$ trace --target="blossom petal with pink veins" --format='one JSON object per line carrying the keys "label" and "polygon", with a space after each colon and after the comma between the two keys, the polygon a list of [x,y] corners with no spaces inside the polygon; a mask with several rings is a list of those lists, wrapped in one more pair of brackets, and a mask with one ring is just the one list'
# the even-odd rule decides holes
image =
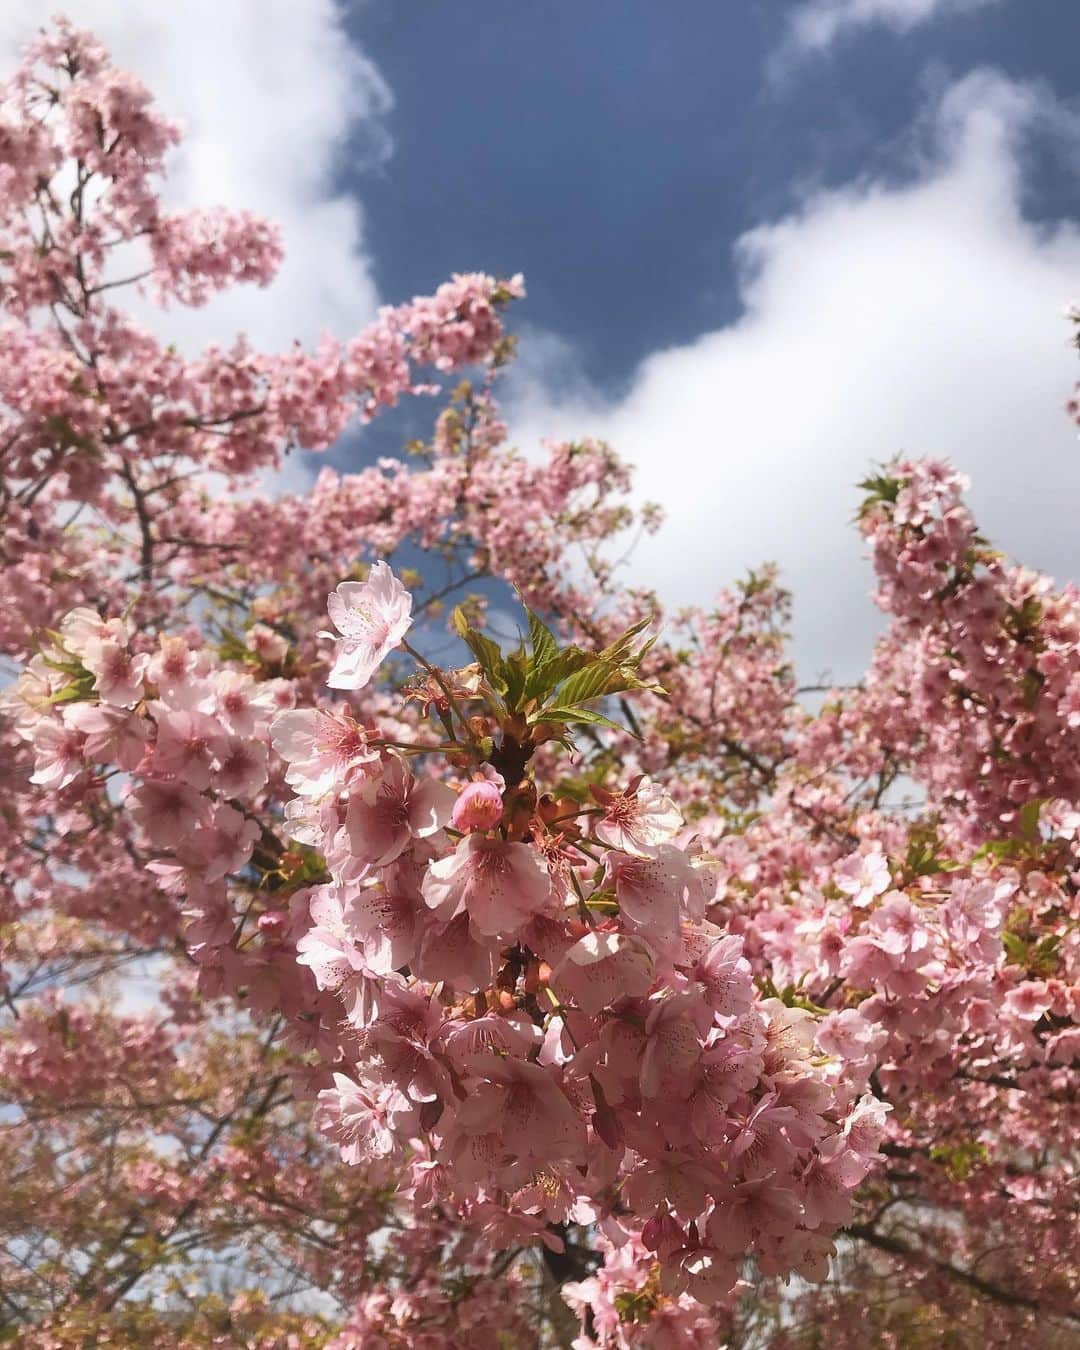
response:
{"label": "blossom petal with pink veins", "polygon": [[856,853],[843,860],[837,869],[834,879],[838,889],[850,896],[855,907],[864,907],[870,904],[874,898],[888,889],[891,883],[891,877],[887,859],[878,847],[867,853]]}
{"label": "blossom petal with pink veins", "polygon": [[743,955],[743,941],[741,937],[728,935],[717,942],[695,966],[694,975],[704,987],[706,1000],[713,1012],[721,1016],[739,1016],[750,1007],[754,993],[751,964]]}
{"label": "blossom petal with pink veins", "polygon": [[663,843],[656,847],[652,856],[644,857],[612,851],[605,854],[605,868],[610,882],[614,885],[621,915],[637,929],[667,936],[675,932],[688,901],[698,886],[698,879],[686,852]]}
{"label": "blossom petal with pink veins", "polygon": [[250,857],[260,833],[258,824],[225,803],[219,802],[210,821],[199,827],[182,841],[177,854],[184,863],[197,870],[203,881],[212,882],[219,880],[228,874],[240,871]]}
{"label": "blossom petal with pink veins", "polygon": [[185,783],[173,781],[147,781],[134,790],[130,798],[132,816],[154,844],[166,848],[176,847],[208,816],[210,801]]}
{"label": "blossom petal with pink veins", "polygon": [[[822,1224],[833,1225],[843,1223],[850,1210],[850,1190],[862,1179],[862,1175],[851,1174],[851,1180],[847,1180],[842,1153],[827,1161],[815,1156],[801,1179],[802,1200],[804,1208],[803,1222],[807,1228],[816,1229]],[[867,1164],[857,1171],[865,1174]]]}
{"label": "blossom petal with pink veins", "polygon": [[691,995],[677,995],[654,1004],[646,1021],[646,1043],[640,1066],[640,1084],[643,1095],[651,1097],[658,1095],[665,1086],[677,1087],[688,1092],[691,1072],[701,1059],[703,1035],[711,1015],[701,1000]]}
{"label": "blossom petal with pink veins", "polygon": [[506,1017],[488,1014],[481,1017],[455,1023],[443,1034],[442,1041],[446,1054],[459,1071],[463,1071],[469,1056],[501,1054],[524,1058],[534,1046],[535,1030],[530,1022],[523,1026]]}
{"label": "blossom petal with pink veins", "polygon": [[121,632],[101,637],[93,636],[88,639],[82,656],[83,664],[95,677],[95,689],[103,703],[122,708],[133,708],[143,697],[143,682],[149,659],[148,655],[134,655],[128,650],[126,633]]}
{"label": "blossom petal with pink veins", "polygon": [[84,737],[78,730],[54,719],[40,721],[33,734],[33,745],[35,753],[35,770],[29,781],[34,784],[52,790],[59,790],[73,781],[86,766],[84,754]]}
{"label": "blossom petal with pink veins", "polygon": [[662,1213],[669,1209],[683,1221],[693,1220],[704,1210],[713,1181],[708,1171],[685,1154],[671,1152],[654,1161],[643,1161],[630,1175],[624,1188],[626,1202],[639,1214]]}
{"label": "blossom petal with pink veins", "polygon": [[722,1250],[732,1255],[740,1256],[751,1247],[756,1237],[765,1234],[782,1234],[792,1229],[799,1221],[802,1211],[801,1199],[793,1190],[778,1184],[773,1178],[768,1177],[744,1182],[721,1190],[716,1194],[716,1205],[707,1225],[708,1238]]}
{"label": "blossom petal with pink veins", "polygon": [[427,838],[444,828],[450,821],[456,799],[456,793],[449,785],[433,777],[421,777],[414,780],[408,799],[408,820],[411,833],[418,838]]}
{"label": "blossom petal with pink veins", "polygon": [[1053,998],[1047,982],[1042,980],[1023,982],[1008,992],[1005,998],[1005,1008],[1020,1019],[1036,1022],[1051,1008]]}
{"label": "blossom petal with pink veins", "polygon": [[448,823],[455,798],[453,790],[447,785],[430,778],[416,779],[401,759],[391,755],[384,763],[381,777],[371,779],[350,796],[345,822],[350,854],[364,868],[382,867],[398,858],[415,838],[429,837]]}
{"label": "blossom petal with pink veins", "polygon": [[654,957],[642,941],[622,933],[593,931],[580,938],[567,952],[552,973],[552,979],[558,992],[567,996],[587,1015],[594,1016],[623,997],[640,997],[647,993],[653,981],[655,965]]}
{"label": "blossom petal with pink veins", "polygon": [[484,1055],[473,1057],[468,1063],[469,1070],[487,1080],[458,1108],[458,1120],[466,1130],[491,1130],[498,1133],[507,1152],[517,1158],[575,1159],[582,1155],[585,1141],[584,1123],[550,1073],[538,1065],[518,1059]]}
{"label": "blossom petal with pink veins", "polygon": [[551,888],[550,876],[541,856],[526,844],[502,841],[471,833],[461,839],[454,853],[430,865],[421,887],[426,904],[445,921],[464,911],[474,929],[483,936],[514,935],[549,899]]}
{"label": "blossom petal with pink veins", "polygon": [[692,1248],[676,1255],[674,1271],[664,1271],[662,1281],[664,1287],[686,1293],[706,1306],[718,1304],[729,1294],[738,1281],[738,1269],[733,1259],[718,1252],[703,1248]]}
{"label": "blossom petal with pink veins", "polygon": [[375,885],[365,885],[351,894],[344,907],[344,921],[362,942],[367,964],[374,973],[385,974],[410,962],[415,954],[418,943],[418,916],[420,908],[415,900],[402,893],[390,890],[381,882]]}
{"label": "blossom petal with pink veins", "polygon": [[334,1072],[334,1088],[324,1090],[318,1094],[317,1116],[322,1127],[339,1144],[342,1160],[351,1165],[389,1156],[396,1148],[395,1139],[382,1114],[354,1081],[339,1073]]}
{"label": "blossom petal with pink veins", "polygon": [[209,787],[214,776],[214,760],[225,739],[217,721],[208,715],[192,711],[176,711],[156,702],[152,707],[158,722],[157,738],[153,756],[153,770],[161,775],[174,776],[200,791]]}
{"label": "blossom petal with pink veins", "polygon": [[267,782],[267,747],[262,741],[231,735],[224,738],[218,749],[218,764],[214,779],[214,786],[223,795],[230,797],[253,797]]}
{"label": "blossom petal with pink veins", "polygon": [[127,771],[135,769],[144,754],[150,730],[149,720],[139,717],[126,710],[88,702],[80,702],[63,707],[62,716],[64,723],[85,735],[84,754],[89,761],[102,762],[115,760],[119,767]]}
{"label": "blossom petal with pink veins", "polygon": [[852,1149],[861,1156],[869,1158],[876,1154],[887,1124],[887,1116],[893,1109],[892,1105],[882,1101],[872,1094],[868,1093],[860,1098],[844,1123],[843,1134]]}
{"label": "blossom petal with pink veins", "polygon": [[447,924],[429,927],[422,938],[419,953],[414,963],[416,974],[432,983],[443,981],[454,990],[473,990],[489,987],[495,978],[498,949],[494,943],[477,939],[471,928],[468,915],[463,913]]}
{"label": "blossom petal with pink veins", "polygon": [[867,1020],[857,1009],[848,1008],[828,1014],[819,1024],[816,1035],[817,1044],[823,1053],[850,1061],[856,1061],[866,1058],[886,1040],[884,1031]]}
{"label": "blossom petal with pink veins", "polygon": [[310,967],[320,989],[338,990],[352,974],[364,968],[364,962],[346,922],[342,900],[337,888],[328,885],[315,888],[311,893],[309,901],[310,913],[314,926],[299,939],[296,947],[298,964]]}
{"label": "blossom petal with pink veins", "polygon": [[288,710],[278,714],[271,723],[270,732],[273,749],[288,765],[285,778],[294,791],[302,795],[317,797],[349,787],[358,776],[378,762],[379,752],[368,748],[365,732],[347,713],[310,708]]}

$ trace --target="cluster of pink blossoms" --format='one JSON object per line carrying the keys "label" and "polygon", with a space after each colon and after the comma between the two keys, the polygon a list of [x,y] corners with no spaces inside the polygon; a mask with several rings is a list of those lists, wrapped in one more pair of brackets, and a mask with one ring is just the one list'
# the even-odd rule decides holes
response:
{"label": "cluster of pink blossoms", "polygon": [[[598,795],[596,806],[520,806],[523,786],[503,781],[499,746],[489,750],[482,774],[453,785],[411,765],[409,754],[368,739],[345,712],[299,708],[276,717],[271,733],[296,795],[286,812],[294,838],[318,850],[332,879],[310,891],[311,928],[297,941],[299,959],[346,1008],[333,1087],[319,1094],[324,1125],[353,1164],[408,1150],[414,1185],[429,1200],[454,1201],[480,1222],[487,1211],[498,1230],[542,1233],[550,1224],[596,1223],[616,1242],[636,1232],[663,1267],[665,1286],[710,1303],[728,1294],[749,1251],[769,1270],[822,1273],[834,1233],[850,1214],[851,1192],[871,1166],[886,1114],[839,1056],[831,1059],[815,1041],[816,1022],[810,1012],[757,996],[741,942],[704,918],[716,883],[669,795],[646,777]],[[378,564],[367,584],[340,587],[329,607],[343,640],[329,683],[358,689],[407,620],[407,597]],[[461,685],[464,672],[448,672],[447,685]],[[491,693],[476,685],[467,703]]]}
{"label": "cluster of pink blossoms", "polygon": [[[712,1304],[728,1295],[749,1252],[770,1272],[823,1273],[836,1229],[849,1218],[852,1191],[871,1167],[887,1110],[866,1091],[866,1070],[840,1037],[827,1048],[809,1011],[757,996],[741,940],[706,919],[717,882],[668,793],[641,774],[621,790],[597,790],[592,806],[538,794],[525,774],[531,743],[517,716],[494,723],[495,738],[477,739],[474,715],[496,696],[481,668],[424,672],[456,772],[435,777],[431,739],[389,743],[376,726],[357,723],[344,703],[293,709],[293,684],[215,665],[207,651],[170,637],[141,652],[122,622],[74,610],[6,698],[35,754],[35,781],[61,793],[97,764],[113,763],[131,779],[119,788],[160,885],[185,897],[193,957],[231,982],[266,980],[268,963],[279,969],[273,1005],[297,1018],[295,1033],[321,1049],[328,1083],[319,1094],[319,1118],[348,1163],[405,1158],[416,1198],[452,1206],[491,1241],[562,1243],[560,1224],[596,1224],[612,1243],[639,1241],[656,1256],[666,1291]],[[411,597],[383,563],[362,583],[344,583],[329,600],[336,636],[330,686],[358,691],[409,630]],[[269,741],[294,794],[281,822],[326,882],[292,892],[287,910],[264,909],[257,946],[241,944],[225,881],[280,862],[281,844],[271,843],[269,864],[252,856],[266,846],[258,813],[270,775]],[[291,943],[318,988],[280,975]],[[565,733],[544,724],[532,739]]]}
{"label": "cluster of pink blossoms", "polygon": [[269,775],[269,725],[274,715],[294,704],[294,683],[280,678],[258,678],[249,670],[220,664],[211,650],[179,636],[162,635],[156,645],[136,638],[122,619],[102,620],[94,610],[78,609],[68,614],[0,699],[14,729],[34,754],[31,780],[71,816],[69,828],[75,829],[79,802],[100,791],[123,803],[127,832],[153,858],[146,866],[158,888],[182,901],[188,920],[186,935],[190,953],[205,966],[203,986],[209,992],[264,976],[272,951],[244,953],[231,947],[238,927],[228,880],[246,868],[262,835],[257,813],[265,806]]}
{"label": "cluster of pink blossoms", "polygon": [[877,602],[894,618],[890,640],[879,648],[867,679],[867,693],[879,737],[909,753],[930,793],[971,838],[1012,827],[1020,810],[1034,799],[1080,800],[1080,674],[1075,657],[1080,645],[1080,592],[1073,584],[1056,591],[1051,578],[1010,563],[979,538],[975,521],[962,498],[969,481],[944,462],[895,461],[874,481],[862,511],[861,528],[870,545],[878,581]]}

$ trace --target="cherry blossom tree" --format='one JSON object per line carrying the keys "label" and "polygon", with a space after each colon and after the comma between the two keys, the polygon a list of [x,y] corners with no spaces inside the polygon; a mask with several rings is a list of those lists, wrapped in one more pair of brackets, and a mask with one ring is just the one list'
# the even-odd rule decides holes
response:
{"label": "cherry blossom tree", "polygon": [[[977,534],[960,474],[944,463],[897,460],[867,477],[859,520],[889,624],[862,682],[821,692],[800,689],[785,647],[787,599],[772,568],[759,569],[709,608],[666,615],[657,595],[627,585],[613,560],[659,513],[629,506],[630,473],[603,443],[555,444],[539,462],[509,450],[494,393],[514,346],[503,324],[523,282],[470,274],[393,309],[352,340],[264,355],[242,339],[187,356],[146,329],[153,306],[203,304],[217,289],[271,281],[281,250],[273,228],[241,212],[166,212],[159,185],[177,132],[89,35],[59,22],[33,43],[0,101],[0,413],[5,755],[0,904],[0,1146],[13,1184],[1,1212],[0,1327],[24,1344],[337,1346],[747,1346],[1002,1344],[1022,1333],[1064,1347],[1078,1335],[1077,1065],[1080,1058],[1080,593],[1009,563]],[[287,455],[319,453],[402,398],[437,399],[432,438],[353,474],[324,468],[302,494],[266,490]],[[488,622],[492,597],[519,615],[516,636]]]}

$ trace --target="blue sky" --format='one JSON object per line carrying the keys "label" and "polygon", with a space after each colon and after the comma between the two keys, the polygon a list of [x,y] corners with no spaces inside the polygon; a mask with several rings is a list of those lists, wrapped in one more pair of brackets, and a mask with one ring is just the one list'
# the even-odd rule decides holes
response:
{"label": "blue sky", "polygon": [[[795,591],[795,649],[806,674],[855,675],[878,625],[851,520],[867,464],[901,451],[947,456],[973,476],[972,500],[988,533],[1004,548],[1061,578],[1080,578],[1074,505],[1080,498],[1080,453],[1061,409],[1077,370],[1063,311],[1080,296],[1080,7],[1075,0],[601,0],[508,4],[503,0],[205,0],[135,7],[112,0],[69,0],[68,14],[94,30],[188,128],[168,189],[178,206],[222,202],[254,208],[282,222],[288,260],[274,288],[222,296],[201,312],[146,318],[189,346],[245,328],[264,347],[356,331],[377,307],[429,290],[453,270],[524,271],[530,294],[514,318],[522,339],[520,370],[504,387],[515,443],[535,454],[544,436],[604,435],[637,467],[640,496],[663,504],[670,526],[640,549],[626,581],[655,585],[670,602],[704,601],[748,566],[775,558]],[[0,65],[10,65],[19,41],[54,10],[55,0],[9,0],[0,10]],[[331,457],[343,469],[395,449],[403,427],[393,421],[345,442]]]}
{"label": "blue sky", "polygon": [[[729,256],[735,240],[748,228],[791,211],[812,184],[841,185],[866,172],[902,180],[911,169],[907,136],[934,89],[970,69],[990,64],[1015,79],[1043,79],[1062,97],[1077,95],[1080,9],[1073,0],[1013,0],[966,11],[942,5],[942,15],[905,33],[881,22],[842,33],[825,53],[777,62],[795,5],[774,0],[684,0],[676,6],[651,0],[591,0],[584,4],[375,0],[349,9],[346,30],[374,58],[396,98],[386,121],[396,152],[377,174],[344,176],[365,203],[374,272],[381,292],[391,297],[426,290],[453,269],[523,270],[529,282],[528,320],[573,340],[586,375],[606,389],[624,385],[645,356],[735,319],[741,307]],[[1077,207],[1080,183],[1050,166],[1032,182],[1036,214]]]}

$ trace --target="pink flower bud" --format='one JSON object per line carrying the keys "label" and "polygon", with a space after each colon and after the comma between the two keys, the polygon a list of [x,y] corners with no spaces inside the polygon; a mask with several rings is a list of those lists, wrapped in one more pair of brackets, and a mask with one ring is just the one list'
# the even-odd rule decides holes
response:
{"label": "pink flower bud", "polygon": [[452,811],[452,825],[462,832],[493,829],[499,822],[503,813],[503,802],[499,787],[491,781],[472,781],[460,792]]}
{"label": "pink flower bud", "polygon": [[282,910],[271,910],[262,914],[258,920],[258,928],[261,934],[268,939],[275,941],[280,941],[288,931],[290,920],[288,913]]}

